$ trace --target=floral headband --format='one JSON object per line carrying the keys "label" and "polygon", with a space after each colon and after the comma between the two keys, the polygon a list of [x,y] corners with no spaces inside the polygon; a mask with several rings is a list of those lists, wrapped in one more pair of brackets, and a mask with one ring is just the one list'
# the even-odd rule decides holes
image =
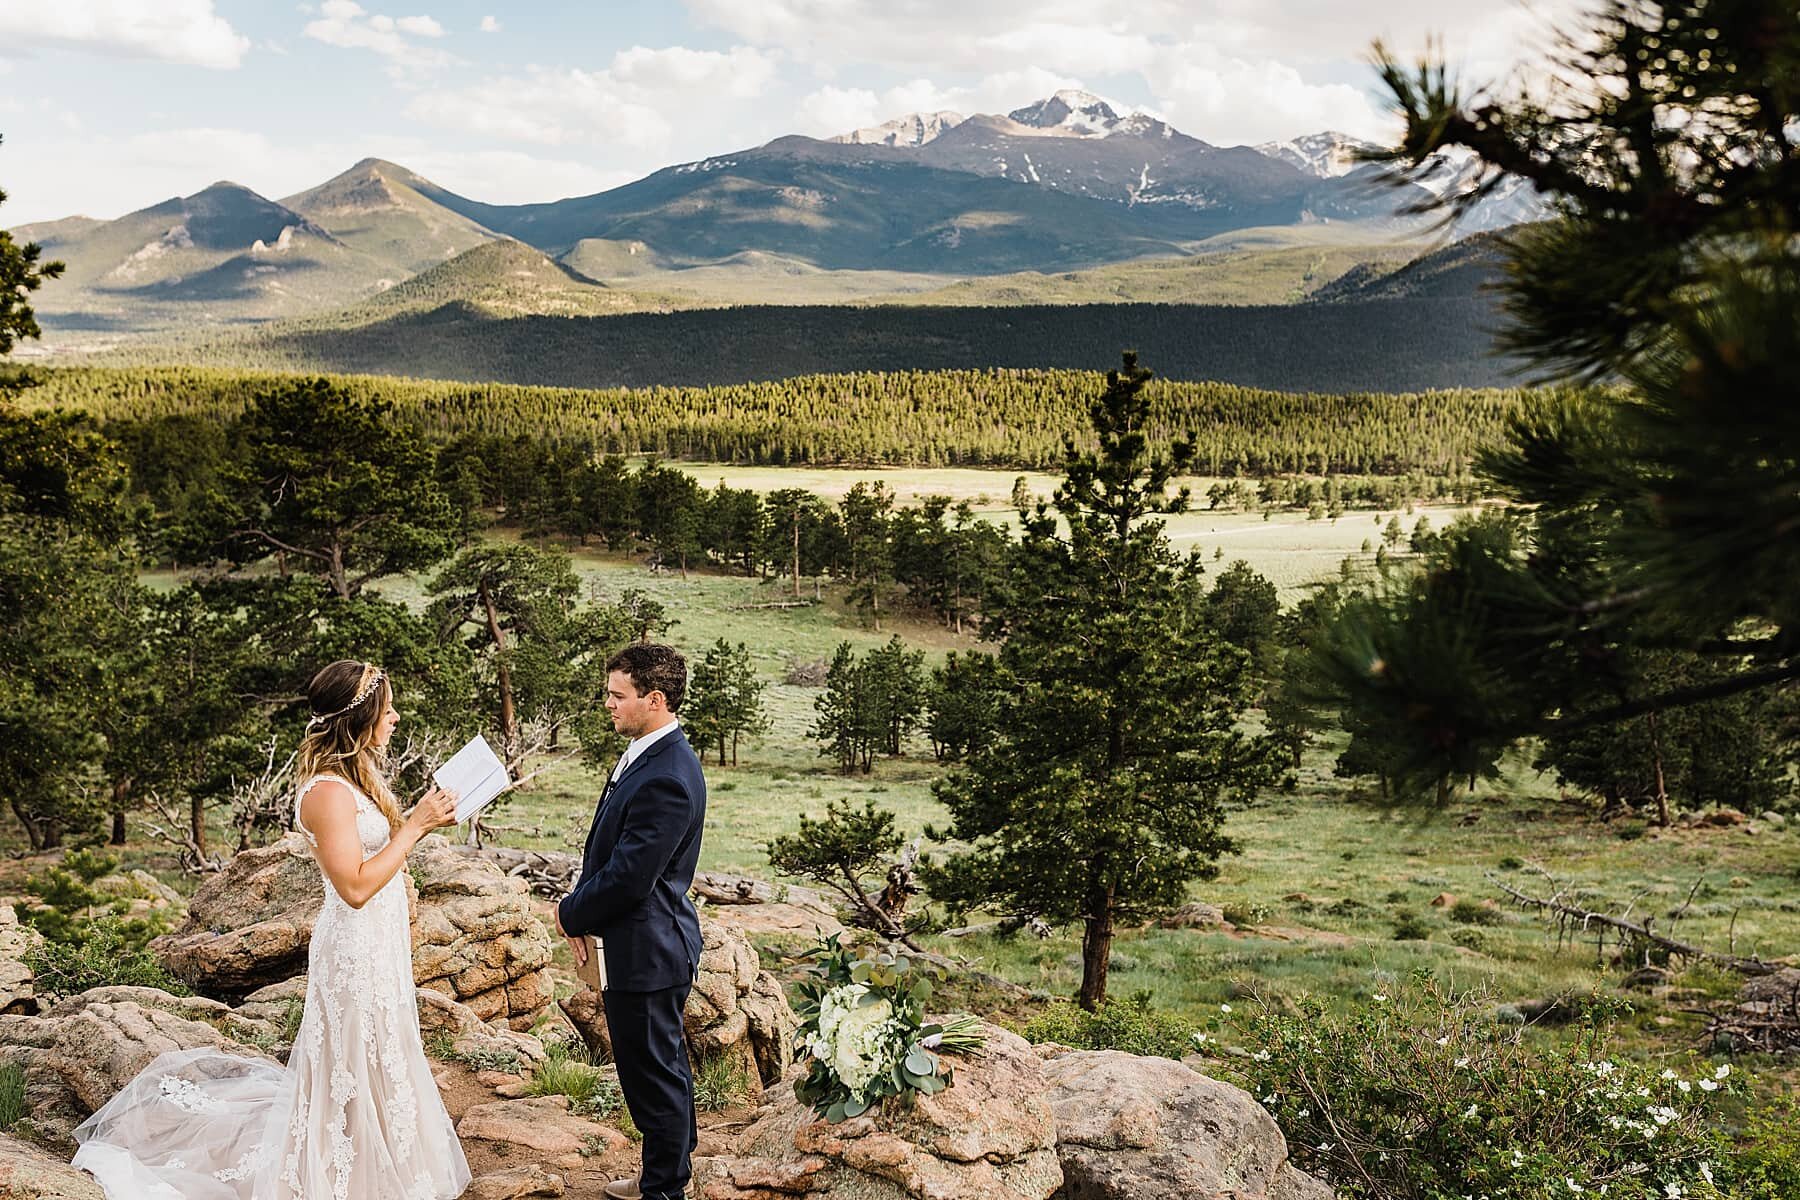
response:
{"label": "floral headband", "polygon": [[344,708],[330,714],[316,714],[310,717],[307,723],[307,729],[322,725],[355,709],[367,700],[374,692],[385,677],[385,673],[382,669],[365,664],[363,681],[353,700]]}

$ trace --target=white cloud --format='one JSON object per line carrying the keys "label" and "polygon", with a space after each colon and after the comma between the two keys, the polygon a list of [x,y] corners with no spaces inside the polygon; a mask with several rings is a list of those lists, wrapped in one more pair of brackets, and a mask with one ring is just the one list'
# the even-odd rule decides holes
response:
{"label": "white cloud", "polygon": [[989,75],[971,85],[944,87],[922,77],[877,92],[864,88],[841,88],[828,84],[803,98],[797,110],[793,131],[817,137],[830,137],[884,122],[909,113],[951,111],[963,114],[1007,112],[1064,88],[1081,87],[1081,80],[1035,67]]}
{"label": "white cloud", "polygon": [[1041,85],[998,97],[988,85],[995,64],[1008,64],[1021,84],[1036,79],[1135,80],[1181,128],[1212,141],[1254,140],[1330,127],[1371,134],[1388,127],[1364,90],[1376,81],[1363,62],[1377,36],[1405,57],[1421,51],[1428,36],[1439,37],[1450,60],[1475,84],[1506,77],[1521,60],[1541,64],[1553,27],[1587,0],[1388,0],[1381,5],[1325,0],[916,0],[897,6],[889,0],[683,0],[695,20],[808,66],[828,83],[802,100],[800,118],[814,124],[867,111],[854,100],[874,91],[878,121],[910,110],[889,107],[889,95],[867,81],[866,65],[948,79],[982,78],[983,85],[943,88],[943,94],[974,93],[974,99],[932,106],[1003,112],[1048,94]]}
{"label": "white cloud", "polygon": [[72,49],[118,57],[147,59],[222,69],[237,68],[252,43],[215,12],[211,0],[10,0],[0,5],[0,40],[6,47],[0,54],[41,49]]}
{"label": "white cloud", "polygon": [[1218,54],[1205,47],[1188,44],[1169,48],[1155,68],[1158,106],[1163,116],[1177,128],[1219,145],[1253,143],[1328,129],[1377,140],[1393,135],[1392,119],[1380,111],[1362,89],[1344,84],[1309,85],[1294,68],[1272,60],[1250,61]]}
{"label": "white cloud", "polygon": [[390,75],[401,79],[419,76],[461,62],[456,56],[442,49],[418,44],[413,38],[436,38],[444,36],[445,30],[434,18],[424,15],[395,17],[370,13],[354,0],[326,0],[320,5],[318,19],[308,22],[302,31],[306,37],[337,47],[370,50],[387,60]]}
{"label": "white cloud", "polygon": [[[666,148],[680,133],[696,154],[719,148],[720,139],[729,137],[740,107],[719,105],[720,98],[745,101],[759,97],[775,77],[775,62],[762,52],[741,46],[726,52],[634,47],[618,52],[604,70],[530,66],[523,75],[495,76],[468,87],[431,90],[414,97],[405,110],[408,116],[433,124],[511,140],[550,145],[621,145],[643,150]],[[693,136],[709,134],[704,145],[692,147]]]}
{"label": "white cloud", "polygon": [[484,33],[499,33],[502,28],[501,22],[494,15],[485,15],[480,19],[479,30]]}
{"label": "white cloud", "polygon": [[769,56],[747,47],[734,47],[729,52],[699,51],[679,46],[657,49],[635,46],[615,54],[609,74],[622,85],[646,92],[671,92],[704,88],[714,97],[750,98],[761,95],[775,76],[775,63]]}

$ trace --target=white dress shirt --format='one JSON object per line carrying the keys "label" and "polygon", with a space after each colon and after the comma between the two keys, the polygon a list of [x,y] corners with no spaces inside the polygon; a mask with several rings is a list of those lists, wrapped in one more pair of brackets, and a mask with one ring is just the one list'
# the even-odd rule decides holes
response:
{"label": "white dress shirt", "polygon": [[679,720],[671,720],[669,723],[630,741],[610,777],[615,783],[629,767],[633,763],[655,742],[679,728]]}

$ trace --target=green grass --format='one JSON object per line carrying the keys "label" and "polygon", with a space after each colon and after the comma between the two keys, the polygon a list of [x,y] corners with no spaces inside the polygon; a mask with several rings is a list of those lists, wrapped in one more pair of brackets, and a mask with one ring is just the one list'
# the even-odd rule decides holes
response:
{"label": "green grass", "polygon": [[1209,247],[1191,256],[1117,264],[1070,272],[1024,272],[959,280],[931,290],[911,290],[875,297],[877,303],[951,305],[1076,304],[1151,302],[1220,305],[1267,305],[1299,302],[1360,263],[1371,262],[1397,268],[1419,252],[1417,244],[1393,243],[1382,245],[1240,245]]}
{"label": "green grass", "polygon": [[750,1082],[747,1068],[740,1058],[717,1055],[703,1057],[694,1073],[694,1092],[696,1105],[701,1111],[714,1112],[726,1109],[747,1099],[750,1092]]}
{"label": "green grass", "polygon": [[28,1114],[25,1092],[25,1080],[24,1069],[17,1063],[0,1064],[0,1132],[9,1131]]}
{"label": "green grass", "polygon": [[604,1117],[622,1109],[623,1099],[618,1084],[598,1068],[574,1054],[568,1043],[555,1043],[547,1048],[547,1060],[531,1075],[529,1094],[539,1096],[561,1095],[569,1098],[571,1111],[581,1115]]}

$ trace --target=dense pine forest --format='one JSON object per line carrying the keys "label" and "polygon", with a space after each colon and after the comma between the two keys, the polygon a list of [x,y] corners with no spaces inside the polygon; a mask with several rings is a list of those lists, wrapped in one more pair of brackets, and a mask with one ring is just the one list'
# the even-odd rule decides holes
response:
{"label": "dense pine forest", "polygon": [[590,317],[530,316],[503,319],[464,302],[347,327],[316,320],[289,322],[246,333],[137,349],[117,360],[446,378],[571,387],[725,384],[817,373],[1023,367],[1075,368],[1112,361],[1122,346],[1135,346],[1165,379],[1210,380],[1289,390],[1405,390],[1504,385],[1513,380],[1512,365],[1493,352],[1493,308],[1484,296],[1368,300],[1330,305],[1236,306],[1121,304],[993,307],[761,306]]}
{"label": "dense pine forest", "polygon": [[[652,454],[675,459],[770,465],[845,463],[905,466],[986,466],[1032,469],[1060,464],[1066,439],[1091,440],[1086,408],[1104,381],[1092,371],[1011,369],[814,375],[780,381],[719,386],[589,390],[351,376],[333,379],[338,389],[363,400],[380,396],[439,440],[474,434],[548,442],[608,454]],[[1194,438],[1196,471],[1213,476],[1266,476],[1284,473],[1461,476],[1478,446],[1495,442],[1526,395],[1521,390],[1459,390],[1396,394],[1291,394],[1227,384],[1154,381],[1149,386],[1152,438]],[[28,406],[84,409],[105,422],[184,416],[223,419],[240,414],[253,397],[285,381],[277,374],[204,368],[60,368],[41,372],[41,385],[24,393]]]}

